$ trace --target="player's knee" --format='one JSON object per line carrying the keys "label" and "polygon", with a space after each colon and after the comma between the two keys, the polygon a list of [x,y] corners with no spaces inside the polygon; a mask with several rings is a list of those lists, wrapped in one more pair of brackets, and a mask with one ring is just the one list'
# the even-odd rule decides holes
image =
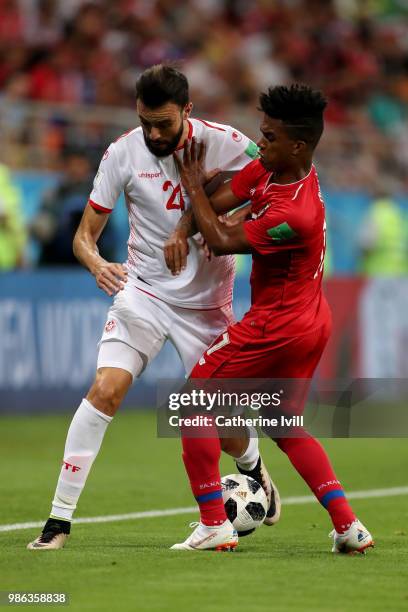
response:
{"label": "player's knee", "polygon": [[290,436],[293,428],[288,427],[286,428],[283,427],[279,428],[278,435],[276,429],[270,426],[263,426],[261,429],[264,434],[268,437],[283,451],[284,441],[287,439],[286,436]]}
{"label": "player's knee", "polygon": [[110,416],[114,415],[118,409],[125,395],[127,390],[131,383],[132,379],[130,373],[128,376],[128,380],[125,375],[119,380],[112,380],[112,377],[99,372],[98,372],[94,382],[88,394],[87,399],[99,410]]}
{"label": "player's knee", "polygon": [[193,432],[186,433],[185,429],[182,437],[183,455],[184,462],[188,458],[199,456],[201,464],[210,464],[219,460],[221,453],[221,448],[220,441],[218,437],[211,438],[195,437],[197,434]]}
{"label": "player's knee", "polygon": [[220,442],[221,448],[222,451],[228,454],[231,454],[231,440],[227,438],[220,438]]}
{"label": "player's knee", "polygon": [[225,453],[235,458],[241,457],[247,449],[248,445],[248,437],[243,436],[239,437],[238,436],[234,438],[220,437],[221,450]]}

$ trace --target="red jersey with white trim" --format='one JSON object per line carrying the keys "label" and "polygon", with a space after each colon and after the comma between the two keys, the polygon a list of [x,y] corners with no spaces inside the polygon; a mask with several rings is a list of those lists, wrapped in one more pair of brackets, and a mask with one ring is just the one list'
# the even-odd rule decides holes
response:
{"label": "red jersey with white trim", "polygon": [[[160,158],[153,155],[146,146],[141,126],[120,137],[109,146],[102,159],[90,198],[90,203],[95,209],[109,212],[113,210],[120,193],[124,192],[129,218],[130,233],[128,243],[128,258],[126,264],[129,274],[128,282],[173,305],[195,309],[217,308],[231,301],[234,276],[234,256],[226,256],[207,260],[198,236],[189,239],[189,251],[186,268],[177,276],[172,276],[165,263],[163,247],[170,234],[175,228],[184,211],[190,207],[190,201],[181,183],[179,173],[172,155]],[[257,146],[243,134],[229,126],[191,118],[189,122],[190,131],[188,137],[195,136],[198,141],[205,141],[207,146],[204,170],[208,171],[218,168],[224,171],[238,171],[257,155]]]}
{"label": "red jersey with white trim", "polygon": [[234,176],[231,184],[233,192],[239,199],[251,201],[252,219],[244,223],[244,230],[252,249],[253,260],[251,278],[252,299],[250,313],[266,322],[269,336],[292,337],[308,333],[330,320],[330,311],[322,290],[322,281],[326,240],[325,210],[316,170],[313,165],[308,175],[299,181],[285,185],[273,183],[273,173],[266,171],[259,160],[255,160]]}

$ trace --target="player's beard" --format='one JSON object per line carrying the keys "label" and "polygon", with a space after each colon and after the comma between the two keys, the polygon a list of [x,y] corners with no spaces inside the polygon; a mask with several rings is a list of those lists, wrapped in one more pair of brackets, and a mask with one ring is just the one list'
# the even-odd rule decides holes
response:
{"label": "player's beard", "polygon": [[184,127],[184,123],[182,120],[180,128],[176,135],[170,140],[164,141],[159,142],[158,144],[153,141],[143,132],[145,143],[149,151],[154,155],[158,157],[164,157],[168,156],[174,152],[177,148],[183,133]]}

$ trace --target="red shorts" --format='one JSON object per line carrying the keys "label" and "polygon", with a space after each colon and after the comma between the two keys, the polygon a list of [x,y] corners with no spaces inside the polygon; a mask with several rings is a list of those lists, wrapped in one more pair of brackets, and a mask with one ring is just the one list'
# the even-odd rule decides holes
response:
{"label": "red shorts", "polygon": [[[270,392],[274,390],[283,394],[279,408],[275,410],[267,409],[260,412],[267,417],[291,416],[303,414],[312,378],[319,362],[329,337],[331,328],[331,319],[328,320],[310,332],[301,336],[291,337],[278,337],[268,333],[268,326],[262,316],[254,318],[254,313],[249,313],[239,322],[230,326],[215,340],[192,370],[190,379],[241,379],[245,379],[249,382],[246,391],[266,389]],[[250,379],[264,379],[256,382],[255,387]],[[236,387],[233,382],[230,391]],[[276,432],[269,436],[275,437]]]}
{"label": "red shorts", "polygon": [[257,322],[253,315],[248,313],[241,321],[228,327],[225,332],[219,335],[205,352],[202,357],[192,370],[190,377],[203,379],[214,378],[221,378],[240,379],[244,378],[295,379],[309,379],[313,376],[329,337],[331,328],[331,321],[329,320],[309,333],[294,337],[279,337],[268,335],[268,326]]}

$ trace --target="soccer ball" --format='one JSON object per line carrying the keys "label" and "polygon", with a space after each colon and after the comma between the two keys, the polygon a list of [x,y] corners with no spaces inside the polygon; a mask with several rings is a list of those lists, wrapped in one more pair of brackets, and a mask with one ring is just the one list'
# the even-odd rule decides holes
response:
{"label": "soccer ball", "polygon": [[223,498],[225,508],[227,516],[240,536],[248,535],[263,523],[268,509],[268,505],[266,495],[261,485],[252,478],[248,476],[240,474],[231,474],[223,477],[221,481]]}

